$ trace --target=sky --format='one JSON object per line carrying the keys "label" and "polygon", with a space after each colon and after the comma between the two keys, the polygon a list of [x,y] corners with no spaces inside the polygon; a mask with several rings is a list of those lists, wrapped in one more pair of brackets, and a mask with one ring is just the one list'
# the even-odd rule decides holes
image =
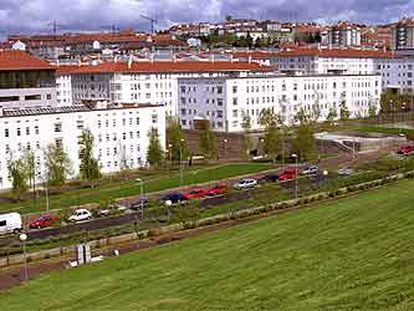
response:
{"label": "sky", "polygon": [[335,22],[339,20],[348,20],[370,24],[392,22],[405,15],[411,15],[414,11],[414,0],[272,0],[268,1],[248,0],[0,0],[0,36],[4,36],[10,33],[52,33],[52,20],[57,20],[58,32],[103,30],[110,30],[112,24],[122,29],[129,28],[144,31],[150,31],[150,24],[140,17],[141,14],[154,17],[158,20],[157,29],[163,29],[175,23],[197,21],[206,21],[215,22],[222,21],[226,15],[241,18],[270,19],[285,21],[312,21],[324,23]]}

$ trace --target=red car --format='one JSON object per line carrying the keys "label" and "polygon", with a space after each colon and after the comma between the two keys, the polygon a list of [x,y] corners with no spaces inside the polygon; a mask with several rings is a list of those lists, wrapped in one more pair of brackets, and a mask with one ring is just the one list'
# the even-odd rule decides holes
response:
{"label": "red car", "polygon": [[291,173],[287,172],[289,173],[284,172],[283,174],[279,176],[279,181],[291,180],[296,178],[296,174],[295,173]]}
{"label": "red car", "polygon": [[35,219],[29,223],[29,228],[34,229],[39,229],[49,227],[56,223],[59,219],[57,216],[53,215],[50,215],[46,214],[48,215],[43,215]]}
{"label": "red car", "polygon": [[285,174],[289,174],[294,175],[298,174],[299,170],[295,168],[287,168],[283,171],[282,175]]}
{"label": "red car", "polygon": [[406,145],[405,146],[401,146],[397,152],[399,154],[409,154],[414,152],[414,146]]}
{"label": "red car", "polygon": [[207,191],[205,189],[201,188],[194,188],[188,192],[183,194],[184,198],[187,200],[198,198],[201,198],[207,195]]}
{"label": "red car", "polygon": [[227,192],[227,186],[223,184],[218,184],[207,190],[207,195],[210,196],[214,196],[221,195]]}

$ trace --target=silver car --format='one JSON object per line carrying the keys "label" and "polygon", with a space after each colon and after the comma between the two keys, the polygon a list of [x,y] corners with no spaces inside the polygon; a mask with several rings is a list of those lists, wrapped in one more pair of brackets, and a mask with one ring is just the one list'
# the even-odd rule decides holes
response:
{"label": "silver car", "polygon": [[241,190],[242,189],[253,188],[257,186],[257,180],[253,179],[242,179],[233,185],[233,188]]}

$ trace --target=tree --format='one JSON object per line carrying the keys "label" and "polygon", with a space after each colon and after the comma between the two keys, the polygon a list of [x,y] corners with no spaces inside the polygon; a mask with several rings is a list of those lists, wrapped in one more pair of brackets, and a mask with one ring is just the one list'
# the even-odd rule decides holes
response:
{"label": "tree", "polygon": [[197,201],[193,201],[186,204],[181,204],[174,208],[174,215],[177,221],[183,224],[184,228],[189,227],[189,225],[198,219],[200,212],[199,202]]}
{"label": "tree", "polygon": [[337,108],[331,107],[327,116],[326,120],[330,123],[332,123],[338,116],[338,114],[336,109]]}
{"label": "tree", "polygon": [[9,175],[11,179],[12,183],[12,193],[16,196],[17,200],[20,200],[21,196],[24,192],[28,190],[28,177],[24,161],[21,159],[16,159],[18,160],[13,160],[9,162],[8,167]]}
{"label": "tree", "polygon": [[162,149],[159,137],[158,131],[154,128],[153,127],[149,133],[149,144],[147,154],[147,160],[150,165],[156,167],[158,167],[162,165],[164,158],[164,152]]}
{"label": "tree", "polygon": [[214,133],[211,129],[210,123],[208,122],[199,134],[199,146],[203,155],[206,160],[211,160],[217,157],[218,151],[217,145],[217,141],[216,137]]}
{"label": "tree", "polygon": [[166,133],[167,137],[167,144],[171,159],[177,162],[180,160],[180,152],[183,159],[187,158],[189,153],[188,151],[188,147],[186,142],[185,135],[178,120],[171,117],[167,118],[167,129]]}
{"label": "tree", "polygon": [[26,149],[24,152],[22,160],[23,162],[25,172],[26,172],[28,184],[29,188],[31,188],[34,196],[35,194],[36,175],[35,156],[34,152],[30,149]]}
{"label": "tree", "polygon": [[278,128],[278,123],[280,123],[280,119],[277,115],[273,113],[271,109],[263,109],[259,117],[259,124],[265,127],[264,132],[265,132],[264,137],[263,146],[264,144],[264,151],[272,160],[273,164],[275,164],[276,159],[279,154],[282,148],[282,141],[279,129]]}
{"label": "tree", "polygon": [[370,100],[368,110],[368,118],[372,118],[371,119],[376,117],[377,115],[377,108],[375,104],[373,104]]}
{"label": "tree", "polygon": [[340,119],[341,121],[345,121],[349,120],[350,116],[350,113],[346,103],[345,98],[342,98],[341,102],[339,106],[340,112]]}
{"label": "tree", "polygon": [[306,161],[312,158],[315,153],[316,149],[315,141],[313,136],[314,132],[312,118],[306,114],[303,110],[300,110],[295,117],[297,124],[295,127],[295,135],[292,144],[292,148],[294,153],[296,153],[301,161]]}
{"label": "tree", "polygon": [[94,138],[92,134],[89,130],[83,130],[80,141],[80,154],[79,154],[81,161],[79,170],[81,179],[89,181],[93,181],[98,179],[102,177],[99,166],[98,161],[94,158],[93,154],[93,150]]}
{"label": "tree", "polygon": [[245,150],[244,151],[244,156],[248,159],[250,156],[250,151],[252,147],[250,136],[251,126],[251,117],[243,112],[243,114],[241,126],[243,128],[244,132],[243,136],[244,140],[244,146]]}
{"label": "tree", "polygon": [[53,186],[59,186],[64,184],[68,176],[72,173],[71,166],[72,164],[70,160],[68,155],[61,144],[49,144],[45,152],[45,157],[46,175],[48,183]]}

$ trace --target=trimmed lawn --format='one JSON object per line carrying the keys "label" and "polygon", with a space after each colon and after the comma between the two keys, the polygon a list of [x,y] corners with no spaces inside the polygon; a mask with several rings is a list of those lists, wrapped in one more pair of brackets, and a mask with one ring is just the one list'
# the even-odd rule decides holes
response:
{"label": "trimmed lawn", "polygon": [[[72,191],[58,195],[50,196],[50,203],[51,209],[60,209],[72,206],[91,203],[98,203],[107,200],[139,194],[140,189],[138,183],[133,180],[128,181],[120,181],[91,188]],[[208,182],[210,180],[219,180],[234,177],[241,175],[250,174],[266,170],[271,169],[271,165],[267,163],[249,163],[245,164],[230,164],[218,166],[214,166],[210,168],[202,168],[188,171],[184,171],[184,185],[189,185]],[[152,177],[142,177],[146,181],[144,190],[148,193],[179,187],[180,183],[179,173],[175,172],[169,176],[167,171],[166,176]],[[44,196],[34,202],[30,200],[17,203],[4,203],[0,204],[0,211],[18,211],[23,214],[37,212],[45,210],[46,203]]]}
{"label": "trimmed lawn", "polygon": [[69,271],[61,271],[46,275],[8,293],[0,295],[0,310],[190,310],[285,310],[289,311],[330,310],[414,310],[414,191],[414,180],[402,182],[350,198],[323,204],[319,207],[280,215],[275,217],[163,246],[109,259],[104,262]]}

